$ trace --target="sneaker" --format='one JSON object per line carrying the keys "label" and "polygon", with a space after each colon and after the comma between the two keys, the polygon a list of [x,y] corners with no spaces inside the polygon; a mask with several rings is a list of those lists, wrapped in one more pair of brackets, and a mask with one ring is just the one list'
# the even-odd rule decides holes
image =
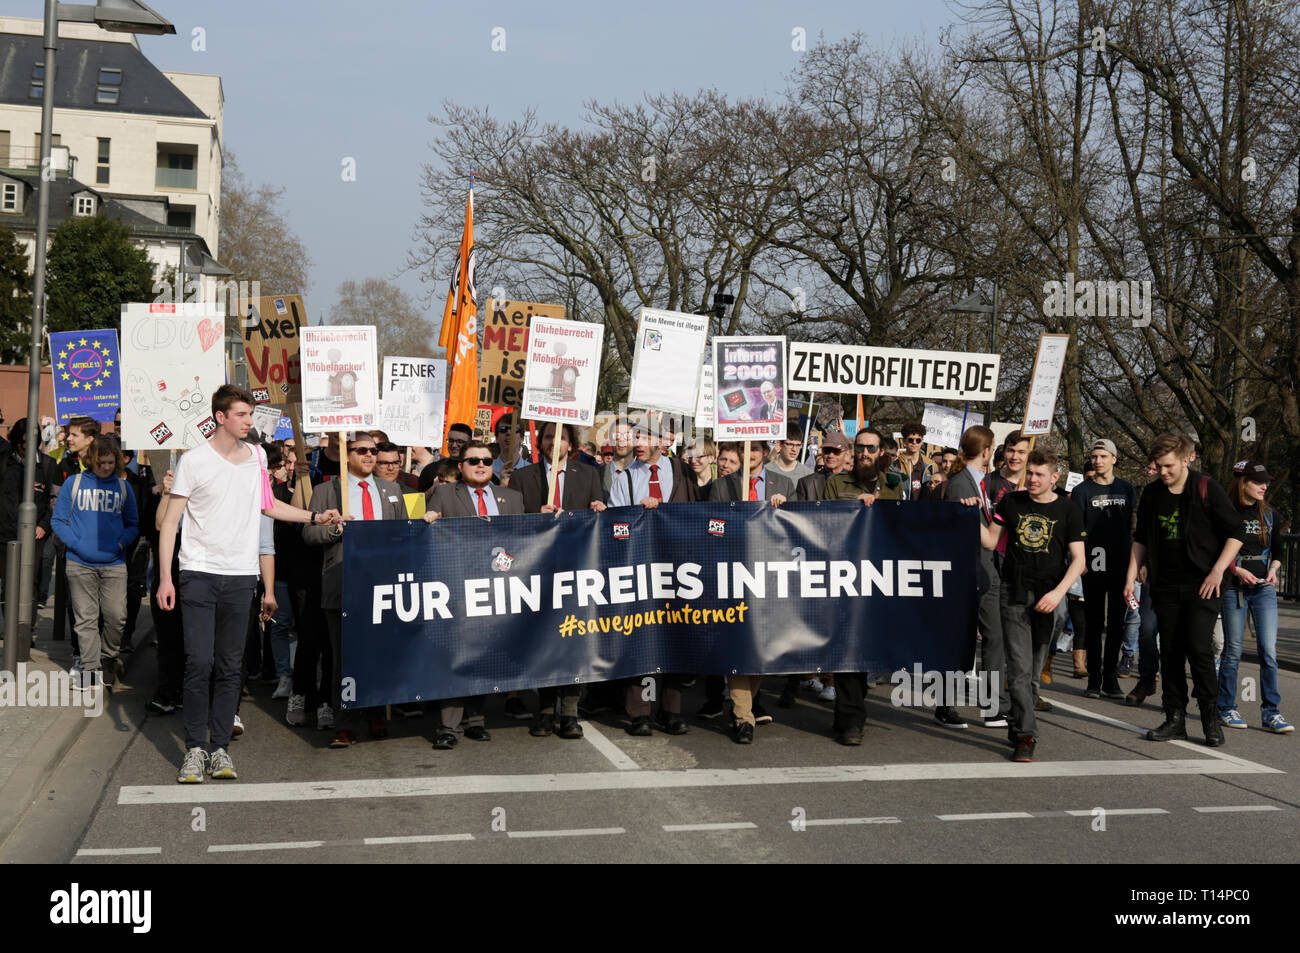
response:
{"label": "sneaker", "polygon": [[69,671],[75,674],[80,673],[82,670],[81,655],[74,655],[71,667]]}
{"label": "sneaker", "polygon": [[774,717],[769,713],[758,703],[754,703],[752,709],[755,719],[756,725],[764,725],[774,723]]}
{"label": "sneaker", "polygon": [[1034,758],[1036,739],[1031,735],[1022,734],[1018,736],[1012,761],[1026,763],[1033,762]]}
{"label": "sneaker", "polygon": [[214,780],[232,780],[238,778],[231,759],[225,748],[218,748],[210,755],[209,774]]}
{"label": "sneaker", "polygon": [[299,694],[292,694],[289,696],[286,713],[286,719],[287,723],[293,726],[304,726],[306,721],[305,702],[305,695]]}
{"label": "sneaker", "polygon": [[507,698],[505,704],[505,713],[507,717],[517,720],[526,721],[532,720],[533,716],[520,697],[516,696],[515,697]]}
{"label": "sneaker", "polygon": [[244,726],[238,714],[236,714],[234,718],[234,723],[232,729],[232,737],[238,737],[244,733]]}
{"label": "sneaker", "polygon": [[291,697],[292,692],[292,679],[289,675],[279,678],[276,688],[271,695],[272,700]]}
{"label": "sneaker", "polygon": [[1115,699],[1124,699],[1125,693],[1118,683],[1117,679],[1111,679],[1109,683],[1104,683],[1101,692],[1103,697]]}
{"label": "sneaker", "polygon": [[201,747],[188,748],[177,778],[178,783],[202,783],[204,779],[204,773],[208,758],[207,752]]}
{"label": "sneaker", "polygon": [[832,685],[826,686],[819,692],[818,696],[820,700],[834,702],[837,696],[835,687]]}
{"label": "sneaker", "polygon": [[1008,727],[1009,723],[1005,715],[998,714],[990,717],[985,717],[982,723],[984,728],[995,728]]}
{"label": "sneaker", "polygon": [[176,712],[176,705],[162,697],[155,697],[148,702],[146,707],[152,713],[162,715],[170,714]]}
{"label": "sneaker", "polygon": [[800,687],[809,691],[815,694],[819,694],[824,687],[820,679],[813,677],[802,681]]}
{"label": "sneaker", "polygon": [[1123,653],[1122,657],[1117,666],[1116,673],[1117,677],[1124,678],[1128,678],[1135,677],[1133,673],[1134,656],[1130,653]]}
{"label": "sneaker", "polygon": [[1234,709],[1225,712],[1221,712],[1219,716],[1219,720],[1222,726],[1227,727],[1241,729],[1246,729],[1248,726],[1247,722],[1243,719],[1238,710]]}
{"label": "sneaker", "polygon": [[335,728],[334,713],[330,705],[323,703],[318,707],[316,715],[317,730],[326,730]]}
{"label": "sneaker", "polygon": [[938,706],[935,710],[935,719],[937,723],[944,727],[956,729],[963,729],[968,727],[967,722],[960,717],[955,708],[948,706]]}
{"label": "sneaker", "polygon": [[1033,702],[1034,712],[1049,712],[1053,711],[1053,707],[1050,702],[1040,697],[1035,697]]}
{"label": "sneaker", "polygon": [[1289,733],[1294,731],[1294,726],[1285,720],[1280,713],[1276,713],[1264,720],[1262,727],[1267,730],[1273,733]]}

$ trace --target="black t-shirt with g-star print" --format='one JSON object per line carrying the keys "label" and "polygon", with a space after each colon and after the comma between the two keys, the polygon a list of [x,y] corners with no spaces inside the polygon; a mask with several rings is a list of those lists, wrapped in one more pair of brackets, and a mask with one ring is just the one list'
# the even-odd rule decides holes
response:
{"label": "black t-shirt with g-star print", "polygon": [[1009,587],[1010,602],[1027,602],[1029,589],[1038,598],[1058,585],[1064,576],[1069,562],[1068,549],[1070,543],[1085,540],[1085,533],[1081,511],[1065,497],[1059,495],[1050,503],[1039,503],[1032,500],[1027,489],[1006,493],[995,508],[995,520],[1003,525],[1007,543],[1003,570],[1004,584]]}

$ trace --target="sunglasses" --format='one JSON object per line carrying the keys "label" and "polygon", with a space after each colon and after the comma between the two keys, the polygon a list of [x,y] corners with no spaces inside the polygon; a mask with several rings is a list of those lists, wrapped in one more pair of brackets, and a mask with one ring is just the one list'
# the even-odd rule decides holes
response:
{"label": "sunglasses", "polygon": [[351,448],[350,452],[363,456],[377,455],[377,450],[373,447],[361,447],[359,448]]}
{"label": "sunglasses", "polygon": [[466,457],[462,459],[462,463],[468,464],[472,466],[491,466],[493,462],[492,457]]}
{"label": "sunglasses", "polygon": [[856,445],[855,448],[857,454],[880,452],[880,445]]}
{"label": "sunglasses", "polygon": [[923,443],[923,437],[913,436],[905,438],[907,443]]}

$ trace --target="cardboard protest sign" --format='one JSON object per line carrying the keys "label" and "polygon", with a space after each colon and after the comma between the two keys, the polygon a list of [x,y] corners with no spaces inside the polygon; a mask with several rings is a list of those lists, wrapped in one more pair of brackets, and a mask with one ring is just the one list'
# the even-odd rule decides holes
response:
{"label": "cardboard protest sign", "polygon": [[247,302],[247,313],[241,316],[241,328],[249,377],[249,387],[260,402],[281,404],[298,402],[301,398],[300,331],[308,322],[301,295],[259,296]]}
{"label": "cardboard protest sign", "polygon": [[502,417],[513,413],[513,408],[504,406],[480,405],[477,410],[474,426],[474,439],[488,442],[492,441],[497,423]]}
{"label": "cardboard protest sign", "polygon": [[522,398],[529,338],[529,321],[535,315],[562,321],[566,316],[564,306],[542,303],[488,299],[485,309],[486,317],[483,327],[483,341],[479,366],[479,405],[517,406]]}
{"label": "cardboard protest sign", "polygon": [[436,446],[442,441],[447,393],[446,374],[447,362],[440,359],[385,356],[383,363],[383,395],[379,428],[395,443],[408,446]]}
{"label": "cardboard protest sign", "polygon": [[650,408],[688,415],[696,411],[699,368],[708,334],[709,316],[662,310],[642,307],[640,311],[628,401],[632,406]]}
{"label": "cardboard protest sign", "polygon": [[379,416],[378,387],[379,365],[377,357],[376,332],[374,326],[320,326],[300,328],[303,411],[302,429],[306,432],[342,431],[377,427]]}
{"label": "cardboard protest sign", "polygon": [[992,401],[996,395],[1000,355],[992,354],[854,346],[835,343],[791,342],[789,385],[797,390],[901,397]]}
{"label": "cardboard protest sign", "polygon": [[786,337],[782,336],[766,337],[720,337],[713,340],[716,424],[714,430],[714,440],[766,440],[783,438],[787,428],[785,356]]}
{"label": "cardboard protest sign", "polygon": [[1084,481],[1084,474],[1073,471],[1068,471],[1065,486],[1065,492],[1070,492],[1076,487]]}
{"label": "cardboard protest sign", "polygon": [[594,421],[604,330],[601,324],[551,319],[534,315],[530,323],[530,336],[521,419],[572,423],[585,428]]}
{"label": "cardboard protest sign", "polygon": [[694,415],[695,427],[702,429],[713,429],[716,423],[714,375],[714,368],[711,360],[700,366],[698,390]]}
{"label": "cardboard protest sign", "polygon": [[921,422],[926,428],[926,441],[939,447],[958,447],[964,428],[984,424],[984,414],[927,402],[924,406],[924,412]]}
{"label": "cardboard protest sign", "polygon": [[121,367],[116,330],[108,329],[96,331],[53,332],[49,334],[55,406],[58,424],[66,424],[72,417],[83,416],[99,421],[112,421],[121,403]]}
{"label": "cardboard protest sign", "polygon": [[123,378],[122,437],[125,448],[140,450],[185,450],[202,445],[218,428],[211,410],[211,396],[225,381],[224,308],[217,304],[193,302],[176,304],[132,303],[122,305],[121,365]]}
{"label": "cardboard protest sign", "polygon": [[1040,338],[1029,389],[1021,433],[1025,436],[1045,435],[1050,431],[1070,336],[1066,334],[1042,334]]}

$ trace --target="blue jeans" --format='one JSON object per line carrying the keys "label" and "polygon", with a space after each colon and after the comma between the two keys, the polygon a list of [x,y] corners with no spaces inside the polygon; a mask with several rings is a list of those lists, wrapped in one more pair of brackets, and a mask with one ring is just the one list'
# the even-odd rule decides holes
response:
{"label": "blue jeans", "polygon": [[1278,625],[1276,590],[1272,584],[1223,589],[1221,613],[1224,633],[1224,647],[1220,665],[1218,710],[1223,713],[1236,708],[1236,691],[1238,667],[1242,653],[1246,614],[1249,609],[1255,627],[1260,665],[1260,676],[1263,719],[1267,719],[1279,711],[1280,701],[1276,652]]}
{"label": "blue jeans", "polygon": [[1139,599],[1140,604],[1139,613],[1140,624],[1139,639],[1139,677],[1149,681],[1155,679],[1160,670],[1160,653],[1158,647],[1158,620],[1155,612],[1152,591],[1150,585],[1142,583]]}
{"label": "blue jeans", "polygon": [[[1122,650],[1123,654],[1133,656],[1138,653],[1139,645],[1139,636],[1141,621],[1141,610],[1128,609],[1126,605],[1126,612],[1124,620]],[[1135,583],[1135,592],[1140,604],[1142,583]]]}
{"label": "blue jeans", "polygon": [[[294,618],[287,580],[277,580],[274,589],[278,609],[268,622],[273,660],[276,675],[280,678],[292,678],[292,672],[289,634]],[[263,660],[263,671],[267,667]]]}

